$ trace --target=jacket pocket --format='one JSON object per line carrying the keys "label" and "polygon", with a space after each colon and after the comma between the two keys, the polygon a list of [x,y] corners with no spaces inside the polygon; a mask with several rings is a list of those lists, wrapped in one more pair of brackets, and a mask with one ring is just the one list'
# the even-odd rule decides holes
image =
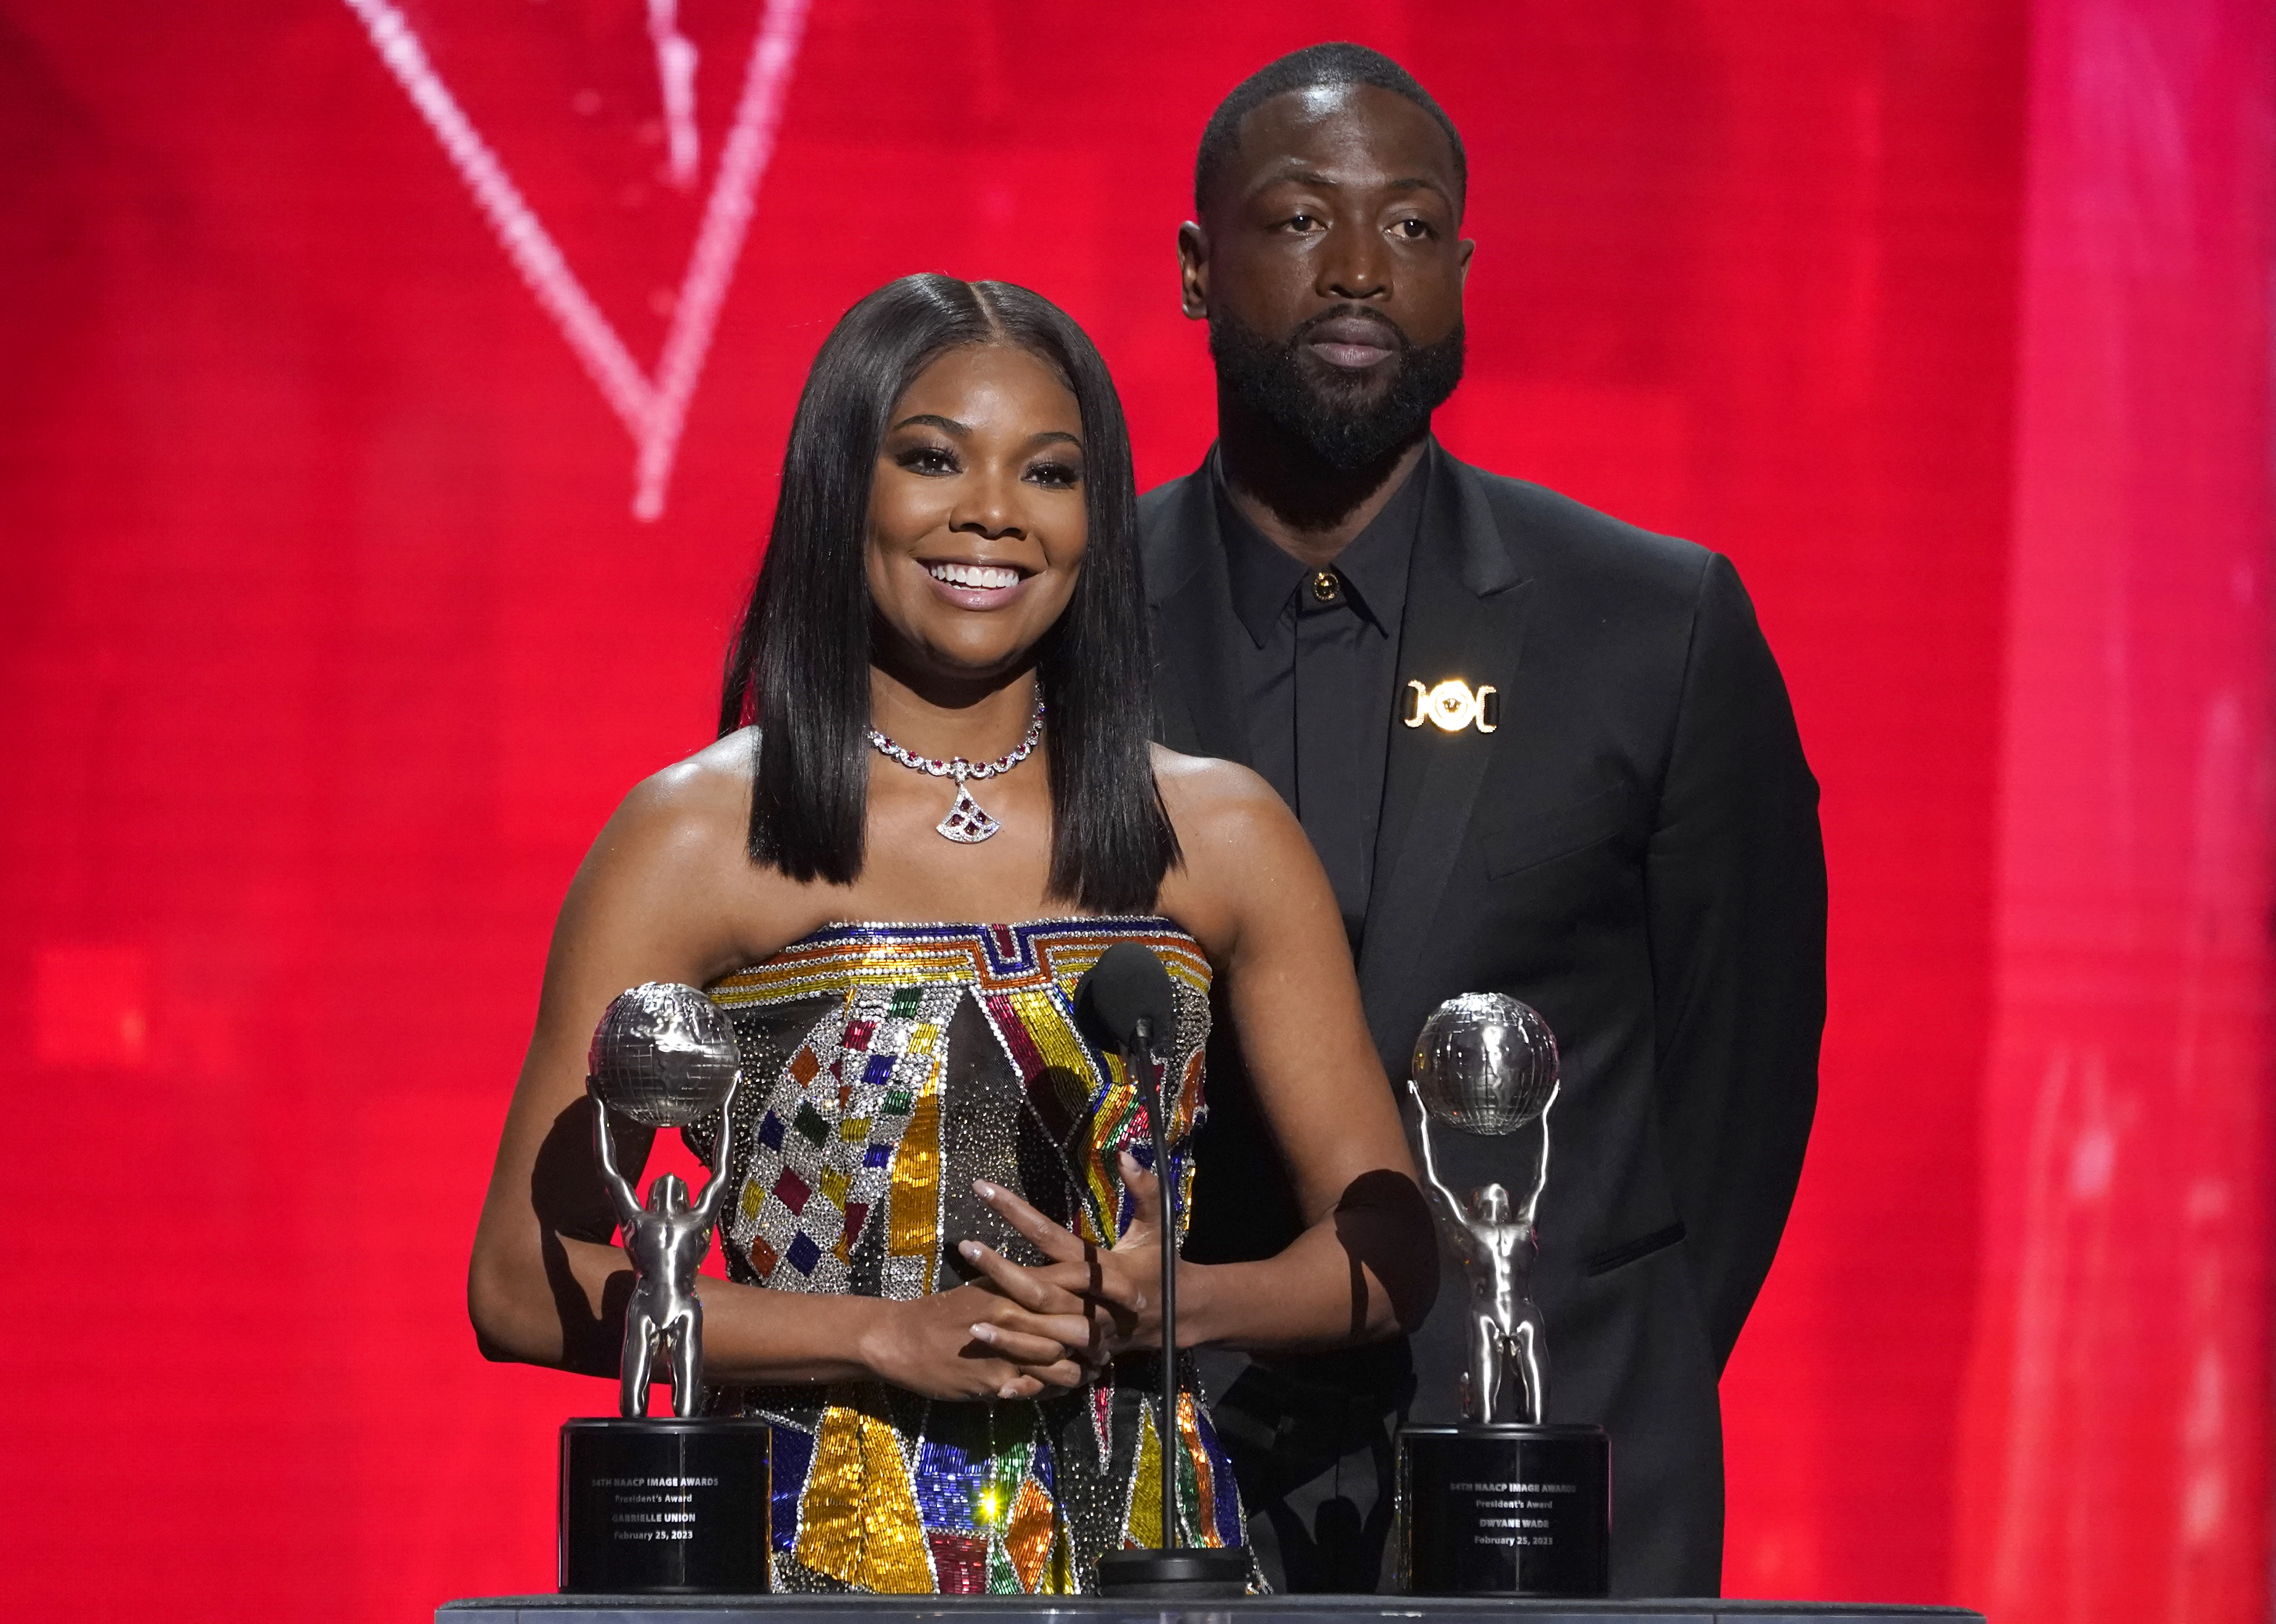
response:
{"label": "jacket pocket", "polygon": [[1685,1226],[1679,1221],[1662,1229],[1602,1250],[1584,1258],[1582,1264],[1585,1275],[1592,1279],[1608,1274],[1677,1244],[1685,1238]]}
{"label": "jacket pocket", "polygon": [[1505,839],[1487,838],[1486,877],[1493,880],[1596,846],[1620,832],[1627,820],[1631,793],[1627,784],[1615,784],[1584,798],[1525,820]]}

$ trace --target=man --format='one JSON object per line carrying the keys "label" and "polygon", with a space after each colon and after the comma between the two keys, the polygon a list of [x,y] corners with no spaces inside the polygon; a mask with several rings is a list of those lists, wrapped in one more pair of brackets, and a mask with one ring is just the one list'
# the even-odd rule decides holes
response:
{"label": "man", "polygon": [[[1341,903],[1372,1031],[1395,1088],[1430,1011],[1459,992],[1507,991],[1539,1009],[1561,1041],[1565,1074],[1535,1283],[1550,1355],[1549,1420],[1599,1422],[1612,1438],[1614,1594],[1716,1594],[1719,1585],[1723,1484],[1717,1381],[1778,1244],[1813,1114],[1824,997],[1825,880],[1816,796],[1781,679],[1728,561],[1455,460],[1428,433],[1461,372],[1465,155],[1453,125],[1407,72],[1372,50],[1327,44],[1274,62],[1234,90],[1208,124],[1196,161],[1195,215],[1179,234],[1186,314],[1208,322],[1218,380],[1219,439],[1203,467],[1141,505],[1162,740],[1175,748],[1249,763],[1290,801],[1314,841]],[[1277,1583],[1293,1590],[1374,1590],[1384,1557],[1394,1425],[1455,1420],[1467,1290],[1450,1274],[1413,1340],[1349,1353],[1212,1359],[1217,1420],[1240,1470],[1255,1539]],[[1219,1045],[1189,1256],[1266,1256],[1299,1224],[1244,1090],[1238,1055]],[[1438,1159],[1455,1188],[1511,1181],[1512,1143],[1446,1133]]]}

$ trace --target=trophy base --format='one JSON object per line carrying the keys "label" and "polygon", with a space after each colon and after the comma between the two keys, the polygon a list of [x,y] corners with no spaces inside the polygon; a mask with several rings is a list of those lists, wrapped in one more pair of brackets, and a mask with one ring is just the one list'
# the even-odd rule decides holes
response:
{"label": "trophy base", "polygon": [[1510,1425],[1402,1428],[1397,1445],[1398,1557],[1406,1591],[1414,1595],[1599,1597],[1609,1592],[1609,1446],[1605,1432],[1596,1425]]}
{"label": "trophy base", "polygon": [[764,1423],[743,1418],[572,1419],[561,1428],[558,1554],[558,1590],[570,1594],[755,1594],[769,1590],[770,1430]]}
{"label": "trophy base", "polygon": [[1124,1550],[1108,1553],[1100,1559],[1097,1568],[1101,1596],[1126,1600],[1204,1600],[1236,1597],[1246,1594],[1249,1575],[1249,1553],[1242,1548],[1194,1547],[1188,1548]]}

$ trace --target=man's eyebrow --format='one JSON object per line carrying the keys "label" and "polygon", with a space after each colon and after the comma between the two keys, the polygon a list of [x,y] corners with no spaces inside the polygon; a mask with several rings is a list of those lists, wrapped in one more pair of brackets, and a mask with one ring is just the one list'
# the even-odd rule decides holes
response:
{"label": "man's eyebrow", "polygon": [[[1290,167],[1261,177],[1254,191],[1260,193],[1275,186],[1290,184],[1310,186],[1324,190],[1344,190],[1349,183],[1322,172]],[[1436,193],[1451,203],[1453,200],[1451,192],[1443,181],[1428,176],[1411,176],[1392,178],[1377,184],[1394,191],[1430,190]]]}
{"label": "man's eyebrow", "polygon": [[896,429],[919,425],[933,426],[955,436],[968,436],[971,432],[967,425],[952,418],[934,414],[917,414],[906,418],[891,426]]}

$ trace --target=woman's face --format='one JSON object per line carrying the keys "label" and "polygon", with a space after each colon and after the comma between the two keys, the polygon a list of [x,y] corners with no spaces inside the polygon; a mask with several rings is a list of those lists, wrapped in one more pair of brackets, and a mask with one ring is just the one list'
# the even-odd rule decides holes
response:
{"label": "woman's face", "polygon": [[890,663],[913,662],[920,672],[965,679],[990,677],[1016,664],[1055,622],[1069,601],[1086,545],[1087,520],[1081,414],[1075,398],[1043,362],[1015,345],[992,344],[949,352],[925,368],[893,406],[876,462],[870,499],[867,569],[870,593],[891,648],[879,651]]}

